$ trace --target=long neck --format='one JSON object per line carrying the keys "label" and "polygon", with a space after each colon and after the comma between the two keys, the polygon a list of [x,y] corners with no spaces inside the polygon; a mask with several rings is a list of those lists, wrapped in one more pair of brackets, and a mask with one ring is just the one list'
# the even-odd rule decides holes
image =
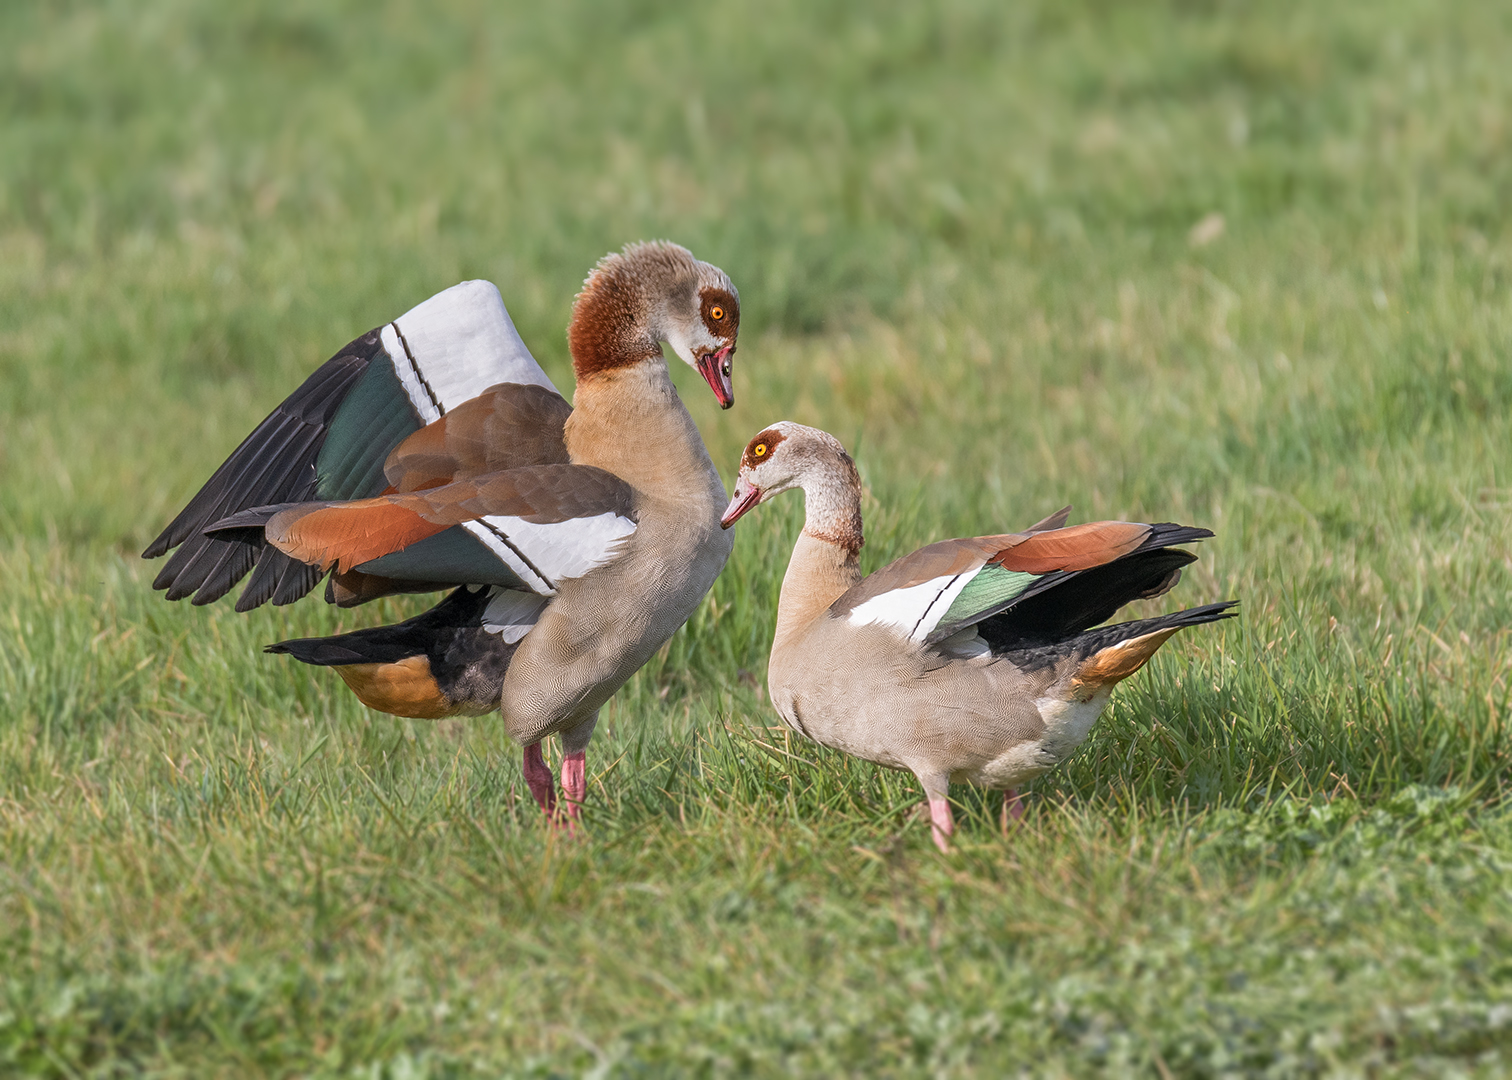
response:
{"label": "long neck", "polygon": [[858,555],[863,542],[859,483],[851,469],[846,476],[827,473],[804,485],[806,518],[804,529],[795,546],[780,594],[774,651],[794,640],[838,598],[862,579]]}
{"label": "long neck", "polygon": [[660,344],[664,340],[668,299],[692,280],[682,262],[687,255],[654,246],[603,260],[575,301],[568,337],[577,382],[573,410],[564,433],[571,461],[601,467],[632,484],[643,500],[694,499],[712,506],[715,519],[723,505],[724,489],[696,427],[672,384]]}
{"label": "long neck", "polygon": [[659,351],[654,357],[633,365],[614,367],[578,383],[564,435],[571,462],[601,467],[629,483],[645,499],[708,503],[716,520],[725,503],[724,489],[697,428],[678,395]]}
{"label": "long neck", "polygon": [[665,337],[663,324],[665,305],[653,302],[653,296],[666,287],[661,274],[655,280],[644,280],[620,259],[596,269],[575,301],[568,337],[576,379],[580,386],[610,372],[660,356],[660,341]]}

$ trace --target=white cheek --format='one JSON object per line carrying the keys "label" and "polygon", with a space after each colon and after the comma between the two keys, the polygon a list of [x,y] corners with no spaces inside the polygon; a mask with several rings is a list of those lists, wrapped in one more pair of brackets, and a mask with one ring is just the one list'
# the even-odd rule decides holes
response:
{"label": "white cheek", "polygon": [[679,357],[689,364],[695,366],[699,357],[708,354],[717,352],[723,347],[723,343],[715,338],[701,324],[694,327],[674,327],[668,334],[667,340]]}
{"label": "white cheek", "polygon": [[781,462],[776,467],[763,473],[759,471],[752,473],[752,480],[763,492],[763,502],[796,486],[794,482],[796,478],[785,470]]}

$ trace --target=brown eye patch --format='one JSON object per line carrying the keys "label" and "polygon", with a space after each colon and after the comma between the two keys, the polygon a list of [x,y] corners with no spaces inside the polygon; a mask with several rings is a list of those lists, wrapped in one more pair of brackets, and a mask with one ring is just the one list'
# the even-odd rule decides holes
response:
{"label": "brown eye patch", "polygon": [[707,329],[717,337],[733,339],[738,332],[739,320],[739,310],[738,301],[726,290],[719,288],[706,288],[701,291],[701,316]]}
{"label": "brown eye patch", "polygon": [[785,440],[785,436],[775,429],[768,429],[755,436],[748,445],[742,457],[742,466],[753,468],[769,458],[778,445]]}

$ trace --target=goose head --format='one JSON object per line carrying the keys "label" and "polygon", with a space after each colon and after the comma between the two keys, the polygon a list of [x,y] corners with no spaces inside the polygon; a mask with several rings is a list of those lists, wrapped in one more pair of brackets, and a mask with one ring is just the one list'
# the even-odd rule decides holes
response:
{"label": "goose head", "polygon": [[661,343],[703,376],[723,409],[733,406],[732,364],[740,318],[738,293],[727,275],[717,267],[695,259],[687,249],[668,241],[629,244],[622,252],[604,256],[590,274],[575,301],[568,334],[576,378],[582,383],[606,372],[636,364],[661,360]]}
{"label": "goose head", "polygon": [[860,481],[855,464],[840,442],[827,432],[788,421],[781,421],[766,428],[750,441],[742,454],[734,495],[721,520],[721,527],[728,528],[754,507],[785,491],[795,488],[803,488],[811,503],[849,505],[859,501]]}

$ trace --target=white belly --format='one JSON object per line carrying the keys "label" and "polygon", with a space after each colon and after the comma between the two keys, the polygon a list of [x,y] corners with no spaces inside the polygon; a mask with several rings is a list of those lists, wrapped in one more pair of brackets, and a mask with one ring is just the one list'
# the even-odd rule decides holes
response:
{"label": "white belly", "polygon": [[1086,701],[1041,698],[1034,701],[1045,726],[1039,737],[1019,743],[979,768],[951,775],[952,781],[972,783],[992,788],[1014,787],[1038,776],[1059,764],[1083,743],[1111,697],[1112,686],[1108,686]]}

